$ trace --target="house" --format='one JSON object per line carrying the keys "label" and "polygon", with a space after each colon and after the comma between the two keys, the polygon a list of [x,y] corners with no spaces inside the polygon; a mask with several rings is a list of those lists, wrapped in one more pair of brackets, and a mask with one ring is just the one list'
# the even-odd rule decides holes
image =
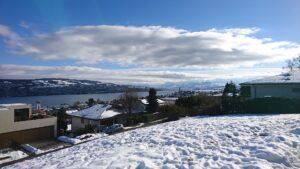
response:
{"label": "house", "polygon": [[176,97],[164,97],[166,98],[161,98],[162,101],[164,101],[164,104],[169,105],[175,105],[176,101],[178,98]]}
{"label": "house", "polygon": [[[136,113],[145,112],[147,105],[149,104],[146,98],[142,98],[144,99],[139,99],[139,100],[135,106],[134,107],[133,113]],[[160,106],[165,105],[165,101],[161,100],[162,99],[157,99],[157,102]]]}
{"label": "house", "polygon": [[255,80],[248,82],[242,83],[240,84],[241,88],[241,94],[242,96],[254,99],[254,98],[271,97],[278,97],[295,98],[300,97],[300,71],[294,71],[287,73],[283,73],[279,75],[268,77],[261,79]]}
{"label": "house", "polygon": [[18,103],[12,104],[0,104],[0,147],[6,147],[10,146],[15,143],[20,144],[45,139],[56,137],[57,125],[57,118],[52,116],[42,115],[38,115],[32,114],[32,108],[30,104]]}
{"label": "house", "polygon": [[72,132],[75,132],[80,129],[84,129],[88,127],[89,126],[96,127],[102,125],[110,125],[114,123],[115,121],[114,117],[118,115],[120,113],[113,109],[112,109],[111,105],[105,104],[97,104],[89,108],[78,111],[69,111],[67,112],[70,117],[71,115],[72,126],[71,124],[72,130]]}
{"label": "house", "polygon": [[[147,99],[145,98],[140,100],[142,104],[147,105],[149,104]],[[160,105],[164,105],[165,103],[166,102],[160,99],[157,99],[157,103]]]}

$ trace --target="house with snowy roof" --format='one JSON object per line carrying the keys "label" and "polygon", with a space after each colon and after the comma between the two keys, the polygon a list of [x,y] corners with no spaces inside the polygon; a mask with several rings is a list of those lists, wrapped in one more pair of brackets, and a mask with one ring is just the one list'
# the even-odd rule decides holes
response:
{"label": "house with snowy roof", "polygon": [[78,111],[68,111],[67,114],[72,117],[71,118],[72,123],[71,128],[72,126],[72,132],[75,132],[80,129],[84,129],[90,126],[95,127],[102,125],[110,125],[114,123],[116,119],[114,117],[120,114],[121,113],[117,111],[110,106],[112,105],[104,104],[97,104],[89,108]]}
{"label": "house with snowy roof", "polygon": [[[133,114],[134,113],[136,113],[145,112],[146,110],[147,105],[149,104],[147,99],[145,98],[141,99],[138,99],[140,100],[136,103],[138,104],[134,106]],[[162,99],[157,99],[157,101],[158,105],[163,106],[161,105],[165,105],[166,101],[160,100]]]}
{"label": "house with snowy roof", "polygon": [[287,73],[283,73],[279,75],[264,78],[247,82],[242,83],[240,84],[241,88],[241,94],[242,96],[254,99],[254,98],[273,97],[278,97],[295,98],[300,97],[300,71],[298,70],[296,71],[289,72]]}
{"label": "house with snowy roof", "polygon": [[[149,104],[147,99],[145,98],[140,100],[142,104],[147,105]],[[165,101],[161,100],[162,99],[157,99],[157,103],[160,105],[164,105]]]}

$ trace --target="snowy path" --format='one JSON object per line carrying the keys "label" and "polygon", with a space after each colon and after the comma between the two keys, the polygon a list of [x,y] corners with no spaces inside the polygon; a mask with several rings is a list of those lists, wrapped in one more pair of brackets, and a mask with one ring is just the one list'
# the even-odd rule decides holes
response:
{"label": "snowy path", "polygon": [[116,168],[203,168],[220,168],[224,169],[231,168],[256,169],[261,168],[265,169],[272,168],[300,168],[300,115],[269,115],[267,116],[235,116],[213,117],[200,117],[188,118],[177,121],[134,130],[110,136],[79,145],[56,152],[7,167],[8,168]]}

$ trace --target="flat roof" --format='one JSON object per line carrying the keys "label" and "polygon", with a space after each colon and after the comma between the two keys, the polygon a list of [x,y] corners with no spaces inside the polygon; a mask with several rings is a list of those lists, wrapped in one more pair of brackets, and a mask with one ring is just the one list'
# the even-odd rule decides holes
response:
{"label": "flat roof", "polygon": [[286,84],[300,84],[300,70],[295,70],[295,71],[284,73],[274,76],[272,76],[264,78],[251,81],[242,83],[239,85],[253,85],[257,84],[266,85]]}
{"label": "flat roof", "polygon": [[0,111],[5,111],[10,110],[4,107],[0,107]]}
{"label": "flat roof", "polygon": [[19,106],[29,105],[30,104],[22,103],[11,103],[7,104],[0,104],[0,107],[6,107]]}

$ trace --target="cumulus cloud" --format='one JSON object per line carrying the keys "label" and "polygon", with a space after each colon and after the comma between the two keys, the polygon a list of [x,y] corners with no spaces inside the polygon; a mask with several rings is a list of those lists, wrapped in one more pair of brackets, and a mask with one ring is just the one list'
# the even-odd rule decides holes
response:
{"label": "cumulus cloud", "polygon": [[211,70],[207,69],[203,70],[196,69],[187,71],[181,70],[176,71],[152,69],[153,70],[145,69],[128,69],[124,70],[120,69],[115,70],[90,67],[68,66],[60,66],[56,67],[48,66],[36,66],[20,65],[4,64],[0,64],[1,79],[21,79],[44,78],[61,78],[84,79],[100,81],[105,82],[112,82],[120,84],[153,85],[159,85],[167,83],[192,82],[199,81],[199,82],[208,81],[212,81],[216,82],[220,80],[226,80],[228,81],[238,79],[247,79],[256,78],[264,76],[268,76],[278,74],[282,71],[280,68],[246,68],[240,69],[236,68],[232,69],[217,69]]}
{"label": "cumulus cloud", "polygon": [[[18,41],[14,40],[16,44],[10,43],[9,45],[13,49],[12,52],[33,57],[42,60],[73,60],[80,64],[94,64],[102,61],[106,61],[119,64],[134,64],[150,66],[169,67],[213,67],[228,66],[226,67],[252,66],[258,63],[265,63],[281,61],[297,56],[300,52],[300,45],[286,41],[275,41],[269,38],[255,38],[255,33],[259,31],[259,28],[212,29],[205,31],[191,31],[169,27],[153,26],[121,26],[101,25],[99,26],[80,26],[68,27],[49,33],[35,34],[30,37],[26,37],[18,38]],[[6,27],[0,27],[0,35],[4,36],[9,39],[13,39],[16,34],[12,32]]]}

